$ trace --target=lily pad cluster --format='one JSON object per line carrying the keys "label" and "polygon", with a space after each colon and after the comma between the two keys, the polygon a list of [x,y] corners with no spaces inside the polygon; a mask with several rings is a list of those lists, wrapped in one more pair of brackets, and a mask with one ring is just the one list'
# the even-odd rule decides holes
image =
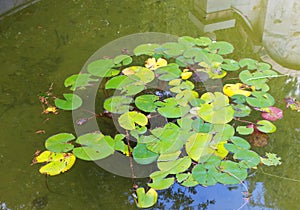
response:
{"label": "lily pad cluster", "polygon": [[[169,188],[176,182],[187,187],[199,185],[210,186],[217,184],[240,184],[247,178],[249,169],[255,169],[259,164],[272,165],[279,165],[281,161],[269,152],[267,157],[261,157],[251,146],[245,138],[250,135],[259,133],[263,134],[276,132],[276,126],[271,122],[282,118],[282,111],[274,106],[275,100],[269,92],[268,80],[277,76],[269,64],[249,58],[245,58],[238,61],[229,57],[235,48],[230,43],[223,41],[213,41],[206,37],[195,38],[184,36],[177,41],[160,44],[147,43],[138,46],[134,49],[132,57],[124,54],[111,58],[100,59],[92,62],[88,65],[86,74],[73,75],[66,79],[65,84],[72,91],[85,88],[102,78],[106,78],[103,86],[113,94],[107,97],[102,105],[105,112],[116,117],[118,125],[121,129],[115,136],[105,135],[101,133],[88,133],[78,137],[68,133],[60,133],[50,137],[44,142],[47,150],[35,157],[34,163],[47,162],[39,171],[49,175],[56,175],[64,172],[71,168],[77,158],[89,161],[103,159],[117,152],[127,156],[137,163],[143,165],[156,164],[158,169],[149,175],[150,179],[146,192],[145,188],[139,186],[134,188],[137,206],[141,208],[149,208],[157,202],[157,190],[163,190]],[[222,91],[217,92],[199,91],[203,81],[221,79],[234,71],[239,71],[239,78],[234,84],[225,84]],[[73,110],[79,108],[82,103],[82,99],[73,93],[64,94],[65,100],[56,99],[55,103],[58,108],[66,110]],[[249,120],[253,112],[261,112],[262,119]],[[156,124],[154,118],[159,115],[162,123]],[[135,64],[142,59],[142,63]]]}

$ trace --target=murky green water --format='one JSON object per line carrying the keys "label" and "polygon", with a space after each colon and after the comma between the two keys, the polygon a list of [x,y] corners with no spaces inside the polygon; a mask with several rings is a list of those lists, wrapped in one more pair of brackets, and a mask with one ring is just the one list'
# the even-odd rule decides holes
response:
{"label": "murky green water", "polygon": [[[0,149],[0,209],[136,209],[130,190],[132,180],[113,175],[99,168],[96,164],[78,161],[71,171],[61,176],[47,178],[38,173],[38,166],[29,166],[35,151],[44,148],[44,140],[53,133],[73,130],[71,113],[61,113],[57,115],[41,115],[42,109],[37,95],[47,90],[53,81],[53,92],[58,95],[64,91],[63,82],[68,75],[78,73],[85,62],[97,49],[109,42],[123,36],[135,33],[152,31],[179,35],[199,36],[204,34],[233,43],[236,48],[234,58],[250,56],[257,58],[263,42],[267,43],[266,49],[270,52],[281,52],[281,49],[267,38],[276,33],[269,28],[270,23],[277,23],[285,13],[281,10],[281,17],[275,8],[275,15],[268,10],[273,6],[260,1],[235,1],[236,7],[252,20],[254,33],[238,14],[217,13],[204,19],[198,7],[200,1],[162,0],[122,0],[74,0],[70,1],[42,0],[42,1],[0,21],[0,128],[1,132]],[[264,172],[259,169],[250,177],[246,183],[252,193],[249,204],[242,209],[298,209],[300,205],[296,202],[300,196],[299,168],[300,162],[300,113],[286,110],[283,97],[293,96],[300,100],[300,87],[299,76],[274,79],[271,84],[272,93],[276,98],[278,106],[284,110],[284,119],[277,122],[278,132],[270,136],[270,144],[264,149],[279,154],[283,160],[282,166],[271,168],[263,167]],[[244,202],[242,193],[245,189],[241,186],[218,186],[206,188],[200,187],[188,189],[175,185],[172,189],[159,192],[160,196],[156,209],[238,209]],[[298,36],[296,32],[300,29],[296,22],[290,22],[292,35]],[[277,58],[278,63],[286,64],[292,59]],[[35,134],[36,130],[45,130],[46,134]],[[276,6],[285,5],[284,0]],[[294,63],[288,66],[298,67]],[[216,30],[213,34],[210,30]],[[235,23],[229,22],[234,19]]]}

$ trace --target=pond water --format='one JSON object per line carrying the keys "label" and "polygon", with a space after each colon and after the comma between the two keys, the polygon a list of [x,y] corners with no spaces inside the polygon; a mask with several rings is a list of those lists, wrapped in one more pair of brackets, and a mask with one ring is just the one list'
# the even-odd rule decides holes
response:
{"label": "pond water", "polygon": [[[284,110],[284,119],[274,122],[279,130],[271,136],[268,146],[257,151],[262,154],[265,150],[276,153],[282,157],[282,165],[277,167],[262,167],[253,173],[245,183],[252,194],[249,203],[242,209],[299,209],[300,185],[299,167],[300,163],[300,114],[286,109],[283,98],[292,96],[300,100],[300,77],[299,50],[300,24],[298,19],[300,8],[299,4],[294,0],[266,1],[223,1],[230,3],[222,5],[217,1],[195,0],[184,1],[178,0],[122,0],[72,0],[68,1],[42,0],[12,15],[0,20],[0,126],[1,130],[0,151],[0,209],[136,209],[130,190],[132,184],[130,179],[117,176],[107,172],[92,162],[77,161],[75,166],[67,173],[54,177],[46,177],[38,173],[38,166],[30,166],[31,161],[36,150],[43,150],[45,138],[59,132],[69,132],[74,130],[71,113],[61,112],[57,115],[44,115],[38,97],[40,93],[47,91],[53,82],[53,93],[59,95],[64,91],[63,82],[65,77],[79,72],[86,61],[98,48],[118,38],[135,33],[150,32],[162,32],[178,36],[185,35],[196,37],[204,35],[231,42],[235,47],[234,58],[247,57],[262,58],[272,62],[277,70],[290,75],[271,80],[271,93],[275,96],[278,107]],[[159,192],[159,203],[152,209],[239,209],[245,202],[243,193],[245,189],[242,185],[186,188],[175,185],[170,189]],[[37,130],[45,130],[45,134],[36,134]],[[201,9],[211,13],[207,16]]]}

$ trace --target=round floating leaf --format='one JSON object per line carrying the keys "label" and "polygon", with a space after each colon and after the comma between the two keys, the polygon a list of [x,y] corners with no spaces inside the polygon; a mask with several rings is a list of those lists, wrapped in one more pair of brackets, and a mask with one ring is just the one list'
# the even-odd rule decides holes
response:
{"label": "round floating leaf", "polygon": [[234,136],[235,131],[234,127],[229,124],[214,124],[212,130],[209,132],[214,135],[212,143],[217,144],[222,141],[225,141]]}
{"label": "round floating leaf", "polygon": [[103,134],[97,133],[89,133],[78,137],[76,141],[76,143],[80,144],[81,146],[73,149],[73,154],[78,158],[89,161],[92,160],[97,160],[105,158],[114,153],[114,140],[109,136],[104,136]]}
{"label": "round floating leaf", "polygon": [[150,188],[145,194],[145,189],[140,187],[136,190],[137,198],[137,207],[142,208],[148,208],[154,205],[157,201],[158,194],[157,193],[153,188]]}
{"label": "round floating leaf", "polygon": [[232,53],[234,49],[233,45],[227,42],[223,41],[216,41],[218,42],[214,42],[208,46],[208,49],[212,52],[217,53],[221,55],[224,55]]}
{"label": "round floating leaf", "polygon": [[133,157],[136,162],[140,164],[149,164],[153,162],[158,158],[158,154],[151,151],[147,149],[146,144],[138,143],[136,147],[133,150]]}
{"label": "round floating leaf", "polygon": [[253,133],[254,129],[255,128],[244,126],[238,126],[237,129],[236,129],[239,134],[244,135],[248,135],[252,133]]}
{"label": "round floating leaf", "polygon": [[120,56],[116,56],[114,59],[114,63],[117,64],[123,63],[121,64],[123,65],[128,65],[132,62],[132,58],[130,56],[126,55],[118,55]]}
{"label": "round floating leaf", "polygon": [[257,64],[259,63],[255,60],[248,58],[243,58],[245,59],[241,59],[239,62],[239,64],[242,68],[247,66],[248,69],[251,70],[257,69]]}
{"label": "round floating leaf", "polygon": [[255,152],[250,150],[246,150],[244,151],[240,151],[234,154],[233,157],[235,159],[242,160],[239,163],[239,165],[245,168],[251,168],[255,167],[260,163],[261,159],[259,155]]}
{"label": "round floating leaf", "polygon": [[183,54],[183,53],[186,48],[187,47],[183,45],[175,42],[169,42],[164,44],[163,43],[162,48],[166,49],[164,51],[164,52],[167,56],[174,57],[178,56]]}
{"label": "round floating leaf", "polygon": [[196,43],[196,42],[195,38],[188,36],[183,36],[178,38],[178,43],[179,43],[188,47],[191,47],[195,45]]}
{"label": "round floating leaf", "polygon": [[264,71],[271,69],[271,65],[267,63],[261,62],[259,64],[258,62],[257,69],[257,70]]}
{"label": "round floating leaf", "polygon": [[232,143],[228,144],[230,143],[225,144],[224,147],[229,151],[233,153],[238,153],[236,152],[248,150],[252,147],[251,146],[248,142],[248,141],[240,137],[235,136],[230,139]]}
{"label": "round floating leaf", "polygon": [[133,79],[131,79],[124,75],[119,75],[121,76],[117,76],[112,78],[107,81],[105,85],[105,89],[122,89],[122,88],[127,86],[135,82]]}
{"label": "round floating leaf", "polygon": [[271,121],[275,121],[282,118],[283,117],[283,113],[282,110],[276,107],[268,107],[267,110],[267,112],[262,112],[262,117],[267,120]]}
{"label": "round floating leaf", "polygon": [[52,176],[57,175],[59,174],[67,171],[74,165],[76,158],[72,153],[58,153],[47,151],[45,151],[35,158],[37,159],[42,159],[39,157],[43,157],[44,160],[46,160],[41,162],[47,162],[47,164],[43,166],[39,169],[39,172],[42,174],[46,174]]}
{"label": "round floating leaf", "polygon": [[221,67],[223,70],[230,71],[236,71],[240,69],[239,63],[236,61],[232,59],[224,59],[223,64],[222,62]]}
{"label": "round floating leaf", "polygon": [[273,105],[274,105],[275,101],[273,97],[268,93],[264,92],[252,92],[252,96],[255,96],[253,97],[247,97],[246,100],[249,105],[255,107],[263,108],[265,107],[269,107]]}
{"label": "round floating leaf", "polygon": [[137,107],[139,109],[146,112],[153,112],[155,111],[157,107],[154,102],[158,100],[159,100],[159,96],[147,94],[146,95],[142,95],[137,97],[135,100],[135,104]]}
{"label": "round floating leaf", "polygon": [[265,120],[261,120],[256,123],[260,126],[257,126],[257,129],[262,132],[265,133],[272,133],[276,131],[276,126],[272,123],[269,121]]}
{"label": "round floating leaf", "polygon": [[147,68],[139,66],[133,66],[126,68],[122,70],[122,72],[123,74],[128,76],[131,79],[135,81],[139,84],[145,84],[150,82],[155,79],[155,75],[153,71]]}
{"label": "round floating leaf", "polygon": [[253,86],[255,86],[256,89],[261,89],[265,84],[267,80],[267,77],[261,72],[254,72],[252,73],[248,70],[243,70],[239,75],[240,80],[245,84]]}
{"label": "round floating leaf", "polygon": [[168,174],[176,174],[181,173],[187,170],[190,166],[192,162],[190,158],[187,156],[185,156],[185,157],[177,159],[178,160],[168,161],[158,162],[157,164],[159,169],[162,171],[168,172]]}
{"label": "round floating leaf", "polygon": [[74,94],[63,94],[65,100],[57,98],[55,100],[55,106],[61,109],[66,110],[74,110],[78,108],[82,105],[82,100],[78,95]]}
{"label": "round floating leaf", "polygon": [[167,81],[171,81],[171,80],[179,78],[182,72],[179,68],[179,65],[174,63],[170,63],[172,64],[168,64],[167,66],[161,67],[155,70],[155,74],[158,75],[158,79],[160,80]]}
{"label": "round floating leaf", "polygon": [[167,189],[173,185],[174,183],[175,178],[173,177],[169,178],[161,179],[154,179],[152,183],[148,183],[148,186],[154,189],[159,190]]}
{"label": "round floating leaf", "polygon": [[95,82],[99,80],[97,79],[93,79],[91,78],[91,74],[74,74],[76,75],[72,75],[65,80],[64,82],[64,86],[67,87],[71,86],[70,89],[71,90],[73,91],[78,88],[83,88],[91,84],[89,83],[91,82]]}
{"label": "round floating leaf", "polygon": [[203,47],[210,45],[212,42],[212,40],[210,38],[206,37],[200,37],[195,39],[196,45]]}
{"label": "round floating leaf", "polygon": [[121,127],[127,130],[133,130],[136,128],[136,124],[140,126],[144,126],[148,124],[148,118],[143,114],[136,111],[131,111],[123,114],[119,117],[118,121]]}
{"label": "round floating leaf", "polygon": [[121,71],[114,69],[112,69],[115,65],[113,60],[111,59],[102,59],[94,61],[88,65],[87,69],[89,73],[95,76],[102,77],[109,77],[117,75]]}
{"label": "round floating leaf", "polygon": [[55,135],[54,135],[48,138],[45,143],[45,147],[49,150],[55,152],[67,152],[73,149],[74,147],[73,145],[68,142],[71,141],[75,139],[75,137],[73,134],[69,133],[60,133]]}
{"label": "round floating leaf", "polygon": [[241,95],[237,94],[238,95],[234,95],[230,98],[232,99],[234,103],[238,104],[242,104],[246,102],[246,96],[245,95]]}
{"label": "round floating leaf", "polygon": [[217,184],[217,182],[215,178],[214,177],[218,172],[216,168],[212,168],[208,169],[203,165],[205,164],[198,164],[193,168],[192,173],[194,180],[195,180],[200,184],[206,186],[211,186]]}
{"label": "round floating leaf", "polygon": [[132,104],[133,99],[128,97],[122,96],[114,96],[105,100],[104,105],[103,105],[105,110],[110,111],[108,112],[120,114],[127,112],[133,108],[130,105],[131,102]]}
{"label": "round floating leaf", "polygon": [[247,178],[248,173],[246,168],[240,166],[239,164],[229,160],[225,160],[227,161],[222,161],[219,167],[219,169],[222,171],[216,175],[215,176],[216,180],[221,183],[224,184],[238,184],[240,183]]}
{"label": "round floating leaf", "polygon": [[150,56],[154,55],[156,49],[161,47],[159,46],[161,45],[156,44],[152,44],[148,43],[150,44],[142,44],[136,47],[133,52],[135,53],[133,54],[137,56],[142,55],[148,55]]}
{"label": "round floating leaf", "polygon": [[187,153],[191,159],[198,162],[201,158],[202,156],[207,155],[207,151],[208,145],[212,138],[213,137],[212,134],[206,133],[196,133],[191,136],[188,139],[186,143],[186,147],[185,148]]}
{"label": "round floating leaf", "polygon": [[232,105],[232,107],[234,110],[234,117],[244,117],[249,116],[251,112],[251,108],[243,104],[239,104],[235,105]]}
{"label": "round floating leaf", "polygon": [[189,106],[180,106],[175,98],[167,98],[169,99],[165,99],[164,102],[157,103],[155,104],[161,107],[156,110],[161,114],[161,115],[167,118],[176,118],[181,117],[185,115],[189,112],[190,108]]}

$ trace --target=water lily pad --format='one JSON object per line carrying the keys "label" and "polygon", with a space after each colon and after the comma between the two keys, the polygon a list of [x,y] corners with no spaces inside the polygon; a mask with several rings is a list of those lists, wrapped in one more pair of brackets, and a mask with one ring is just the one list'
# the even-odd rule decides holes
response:
{"label": "water lily pad", "polygon": [[60,133],[55,135],[54,135],[48,138],[45,143],[45,147],[49,150],[55,152],[67,152],[73,149],[74,147],[75,146],[69,143],[69,142],[75,139],[75,137],[73,134],[69,133]]}
{"label": "water lily pad", "polygon": [[183,36],[178,38],[178,43],[179,43],[188,47],[191,47],[195,45],[196,43],[196,42],[195,38],[188,36]]}
{"label": "water lily pad", "polygon": [[162,171],[168,172],[168,174],[174,174],[181,173],[187,170],[190,166],[192,162],[190,158],[187,156],[185,156],[185,157],[177,159],[178,160],[166,161],[158,162],[157,164],[158,168]]}
{"label": "water lily pad", "polygon": [[155,106],[155,101],[159,100],[159,96],[147,94],[146,95],[142,95],[137,97],[135,100],[135,104],[137,107],[139,109],[146,112],[154,112],[156,110],[157,106],[156,104]]}
{"label": "water lily pad", "polygon": [[222,62],[221,67],[223,70],[230,71],[236,71],[240,69],[239,63],[236,61],[232,59],[224,59],[223,64]]}
{"label": "water lily pad", "polygon": [[164,52],[167,56],[174,57],[181,55],[182,55],[186,48],[187,47],[183,45],[175,42],[168,42],[164,44],[163,43],[162,48],[166,49],[164,51]]}
{"label": "water lily pad", "polygon": [[151,151],[147,149],[146,144],[138,143],[134,149],[133,150],[133,157],[136,162],[140,164],[149,164],[153,162],[158,158],[158,154]]}
{"label": "water lily pad", "polygon": [[203,47],[205,47],[211,44],[212,42],[212,40],[210,38],[206,37],[200,37],[195,39],[196,45]]}
{"label": "water lily pad", "polygon": [[120,114],[127,112],[132,109],[132,106],[129,105],[133,102],[133,99],[128,97],[122,96],[112,96],[114,97],[107,98],[104,103],[103,105],[105,110],[110,111],[108,112]]}
{"label": "water lily pad", "polygon": [[173,185],[175,180],[175,178],[173,177],[169,178],[161,179],[154,179],[152,183],[148,183],[148,186],[156,190],[160,190],[167,189]]}
{"label": "water lily pad", "polygon": [[255,107],[263,108],[265,107],[269,107],[275,104],[275,100],[269,93],[263,92],[252,92],[252,96],[254,97],[247,97],[246,100],[249,105]]}
{"label": "water lily pad", "polygon": [[252,73],[248,70],[243,70],[245,71],[240,72],[239,77],[241,81],[245,84],[253,86],[257,89],[261,89],[266,82],[267,81],[267,77],[261,72],[257,72],[257,71]]}
{"label": "water lily pad", "polygon": [[247,168],[251,168],[255,167],[259,164],[261,159],[259,155],[255,152],[250,150],[246,150],[244,151],[240,151],[234,154],[233,157],[235,159],[236,159],[240,160],[239,165],[242,167]]}
{"label": "water lily pad", "polygon": [[237,95],[233,95],[231,98],[234,103],[238,104],[242,104],[246,102],[246,97],[247,96],[243,95],[235,94]]}
{"label": "water lily pad", "polygon": [[67,171],[74,165],[76,158],[72,153],[59,153],[47,151],[45,151],[35,158],[35,162],[41,163],[46,162],[47,164],[41,167],[39,170],[40,173],[45,174],[52,176],[57,175],[59,174]]}
{"label": "water lily pad", "polygon": [[78,108],[82,105],[82,100],[78,95],[74,94],[63,94],[65,100],[57,98],[55,100],[55,106],[61,109],[66,110],[74,110]]}
{"label": "water lily pad", "polygon": [[160,48],[160,45],[156,44],[152,44],[148,43],[150,44],[142,44],[136,47],[133,52],[135,53],[133,54],[137,56],[142,55],[146,55],[153,56],[156,50],[156,48]]}
{"label": "water lily pad", "polygon": [[113,60],[111,59],[102,59],[94,61],[88,65],[87,69],[89,73],[95,76],[102,77],[109,77],[117,75],[120,71],[116,69],[113,69],[113,68],[115,65]]}
{"label": "water lily pad", "polygon": [[136,203],[138,208],[148,208],[154,205],[157,201],[158,194],[157,193],[153,188],[150,188],[145,194],[145,189],[140,187],[136,191],[137,199]]}
{"label": "water lily pad", "polygon": [[275,121],[282,118],[283,117],[283,113],[282,110],[276,107],[268,107],[266,112],[262,112],[262,117],[267,120],[271,121]]}
{"label": "water lily pad", "polygon": [[235,84],[228,84],[224,85],[223,90],[224,94],[230,97],[232,97],[234,95],[243,95],[247,97],[250,96],[252,91],[256,89],[254,87],[250,88],[241,83],[237,83]]}
{"label": "water lily pad", "polygon": [[221,93],[216,92],[215,95],[216,96],[213,102],[204,104],[201,105],[199,110],[197,111],[199,116],[205,121],[214,124],[224,124],[229,122],[233,119],[234,113],[234,112],[233,108],[229,105],[227,96],[226,96]]}
{"label": "water lily pad", "polygon": [[215,168],[214,167],[206,168],[204,164],[198,164],[193,168],[192,173],[194,180],[195,180],[200,184],[206,186],[212,186],[218,183],[214,176],[218,173],[218,170]]}
{"label": "water lily pad", "polygon": [[66,87],[70,87],[70,90],[74,91],[74,90],[78,88],[81,89],[90,85],[90,82],[97,82],[98,80],[99,79],[95,79],[91,78],[91,74],[74,74],[76,75],[72,75],[66,79],[65,78],[64,85]]}
{"label": "water lily pad", "polygon": [[161,67],[155,70],[155,72],[158,76],[158,79],[161,80],[166,81],[170,81],[174,79],[179,78],[182,72],[179,68],[179,65],[177,64],[172,63],[170,64],[166,65],[168,66]]}
{"label": "water lily pad", "polygon": [[129,65],[132,61],[132,58],[130,56],[126,55],[118,55],[120,56],[116,56],[113,61],[114,61],[115,64]]}
{"label": "water lily pad", "polygon": [[189,106],[180,106],[175,98],[168,98],[163,101],[164,102],[156,103],[156,105],[160,107],[157,110],[161,115],[167,118],[176,118],[181,117],[185,115],[189,112],[190,108]]}
{"label": "water lily pad", "polygon": [[237,105],[232,105],[232,107],[234,110],[234,117],[244,117],[249,116],[251,112],[251,108],[249,106],[242,104],[235,104]]}
{"label": "water lily pad", "polygon": [[247,178],[248,173],[246,168],[240,166],[239,164],[229,160],[225,160],[227,161],[222,161],[219,167],[221,172],[216,175],[215,176],[216,180],[221,183],[224,184],[238,184],[240,183]]}
{"label": "water lily pad", "polygon": [[97,133],[89,133],[78,137],[76,141],[81,146],[73,149],[73,154],[78,158],[89,161],[92,160],[97,160],[105,158],[114,153],[114,140],[109,136],[104,136],[103,134]]}
{"label": "water lily pad", "polygon": [[148,123],[148,118],[143,114],[136,111],[129,111],[131,112],[126,112],[119,117],[118,120],[119,123],[121,127],[127,130],[134,130],[136,127],[136,125],[143,126],[147,125]]}
{"label": "water lily pad", "polygon": [[247,67],[247,69],[252,70],[257,69],[258,60],[257,62],[256,60],[249,58],[243,58],[245,59],[241,59],[239,62],[239,64],[243,69],[243,67]]}
{"label": "water lily pad", "polygon": [[261,120],[256,123],[260,126],[257,126],[257,129],[262,132],[265,133],[272,133],[276,131],[276,126],[272,123],[269,121],[265,120]]}
{"label": "water lily pad", "polygon": [[191,136],[188,139],[186,143],[186,148],[185,146],[186,151],[190,158],[197,162],[204,156],[208,155],[207,153],[207,149],[210,142],[213,136],[212,134],[206,133],[196,133]]}
{"label": "water lily pad", "polygon": [[238,126],[237,129],[236,129],[239,134],[244,135],[248,135],[252,133],[253,133],[254,129],[255,128],[244,126]]}
{"label": "water lily pad", "polygon": [[214,42],[209,45],[208,48],[211,52],[221,54],[219,55],[224,55],[232,53],[234,49],[233,45],[227,42],[223,41],[216,41],[218,42]]}
{"label": "water lily pad", "polygon": [[231,138],[230,137],[230,141],[233,143],[228,143],[223,146],[229,151],[233,153],[238,153],[236,152],[248,150],[252,147],[251,146],[248,142],[248,141],[240,137],[235,136]]}

